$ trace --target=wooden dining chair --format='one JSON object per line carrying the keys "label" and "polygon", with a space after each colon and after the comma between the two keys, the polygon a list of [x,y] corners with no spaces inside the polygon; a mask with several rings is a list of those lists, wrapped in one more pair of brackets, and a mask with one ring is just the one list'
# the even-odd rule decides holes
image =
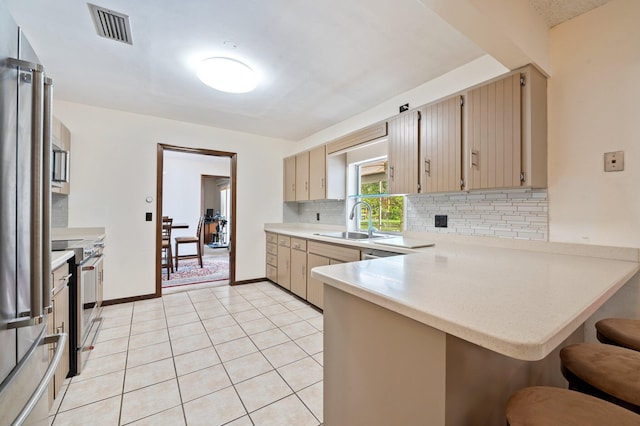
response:
{"label": "wooden dining chair", "polygon": [[172,250],[171,237],[172,225],[173,219],[165,216],[162,216],[162,259],[161,268],[167,268],[168,279],[170,279],[170,273],[174,271]]}
{"label": "wooden dining chair", "polygon": [[[200,267],[203,268],[202,255],[202,233],[204,220],[204,216],[200,216],[197,227],[197,232],[195,237],[175,237],[175,267],[178,271],[178,265],[179,259],[198,258]],[[196,254],[183,255],[179,255],[179,249],[180,245],[185,244],[193,244],[196,243]]]}

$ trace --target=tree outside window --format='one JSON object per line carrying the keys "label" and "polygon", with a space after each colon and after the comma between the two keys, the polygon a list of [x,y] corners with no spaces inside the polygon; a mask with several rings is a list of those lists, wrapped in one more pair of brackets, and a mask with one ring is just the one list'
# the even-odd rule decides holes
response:
{"label": "tree outside window", "polygon": [[[380,231],[393,232],[400,232],[403,230],[404,216],[404,196],[391,196],[387,195],[387,173],[388,161],[384,159],[360,164],[358,167],[358,187],[359,193],[357,199],[359,201],[365,201],[371,205],[373,226]],[[360,205],[359,210],[359,230],[367,230],[368,226],[368,212],[365,206]]]}

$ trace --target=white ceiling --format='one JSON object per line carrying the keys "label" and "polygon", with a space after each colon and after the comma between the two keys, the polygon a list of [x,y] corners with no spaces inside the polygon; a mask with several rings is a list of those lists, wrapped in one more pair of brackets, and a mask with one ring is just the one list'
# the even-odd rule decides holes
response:
{"label": "white ceiling", "polygon": [[[393,96],[417,86],[481,56],[483,52],[416,0],[325,0],[321,1],[261,0],[226,1],[222,0],[95,0],[96,4],[130,16],[134,46],[97,37],[86,1],[6,0],[14,18],[23,29],[55,84],[55,97],[59,99],[158,116],[288,139],[297,140],[372,107]],[[216,55],[227,55],[242,59],[262,75],[258,89],[248,94],[227,94],[210,89],[197,79],[193,67],[199,60]],[[229,39],[238,46],[234,51],[223,44]]]}
{"label": "white ceiling", "polygon": [[[16,21],[23,29],[55,84],[55,99],[70,101],[292,140],[298,140],[373,107],[388,99],[482,56],[484,52],[417,0],[334,0],[312,1],[273,0],[135,0],[93,0],[96,4],[130,16],[133,46],[97,36],[86,2],[81,0],[5,0]],[[256,91],[246,94],[226,94],[205,86],[195,76],[195,64],[205,58],[218,55],[230,56],[243,61],[259,72],[262,78]],[[591,2],[604,0],[569,0],[565,1],[529,0],[533,2],[562,3]],[[237,46],[234,50],[226,41],[232,41]]]}
{"label": "white ceiling", "polygon": [[542,16],[549,27],[552,27],[589,11],[595,8],[603,5],[612,0],[528,0],[532,7]]}

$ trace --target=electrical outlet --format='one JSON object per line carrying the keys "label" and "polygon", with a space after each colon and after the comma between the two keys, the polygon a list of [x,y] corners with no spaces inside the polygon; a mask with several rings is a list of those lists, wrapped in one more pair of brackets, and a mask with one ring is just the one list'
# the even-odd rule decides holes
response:
{"label": "electrical outlet", "polygon": [[445,228],[448,226],[447,223],[447,215],[435,215],[435,227],[440,227]]}
{"label": "electrical outlet", "polygon": [[145,216],[145,220],[148,221],[152,221],[152,212],[146,212]]}
{"label": "electrical outlet", "polygon": [[624,151],[619,151],[615,152],[604,153],[604,166],[605,172],[620,171],[624,171]]}
{"label": "electrical outlet", "polygon": [[409,103],[407,103],[405,104],[400,106],[399,109],[399,113],[402,113],[409,110]]}

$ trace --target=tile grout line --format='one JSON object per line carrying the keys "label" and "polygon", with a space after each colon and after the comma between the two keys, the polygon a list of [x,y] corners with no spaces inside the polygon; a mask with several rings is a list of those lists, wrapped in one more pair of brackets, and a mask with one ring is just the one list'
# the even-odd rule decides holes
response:
{"label": "tile grout line", "polygon": [[[324,332],[318,329],[308,321],[322,315],[320,311],[318,316],[304,317],[297,315],[295,311],[306,308],[314,309],[307,304],[302,305],[286,306],[297,299],[293,296],[275,286],[271,285],[267,290],[276,290],[267,292],[262,287],[253,287],[261,294],[256,294],[256,292],[251,292],[224,294],[215,291],[210,287],[207,292],[203,293],[203,289],[194,290],[203,294],[210,294],[215,301],[224,309],[225,314],[216,316],[212,318],[203,318],[195,303],[193,298],[195,295],[188,291],[184,296],[188,301],[188,303],[166,304],[164,296],[160,299],[165,328],[167,335],[175,374],[175,378],[165,380],[157,383],[168,382],[166,381],[175,380],[177,385],[180,398],[180,403],[183,414],[183,418],[186,423],[186,412],[179,382],[174,350],[173,345],[173,341],[169,332],[169,317],[166,310],[174,308],[180,310],[179,306],[184,306],[188,305],[190,310],[183,313],[178,312],[172,316],[188,315],[194,312],[199,320],[174,325],[174,327],[184,326],[193,323],[199,322],[207,336],[209,342],[213,348],[229,380],[230,385],[224,388],[225,389],[233,385],[236,396],[243,406],[245,413],[236,419],[229,421],[232,422],[247,415],[253,425],[253,420],[249,414],[253,413],[264,408],[274,404],[294,394],[299,401],[312,416],[318,421],[320,421],[301,397],[284,378],[278,369],[285,367],[306,358],[310,358],[323,369],[324,367],[314,357],[323,351],[312,354],[308,353],[298,342],[283,330],[283,327],[304,323],[309,325],[315,331],[309,334],[299,336],[298,339]],[[213,342],[210,332],[204,325],[204,320],[215,320],[218,316],[228,315],[233,321],[233,326],[239,327],[244,336],[233,339],[220,342],[218,345],[229,343],[242,339],[247,338],[256,349],[256,352],[250,353],[259,353],[267,362],[271,370],[246,379],[237,383],[233,383],[224,362],[230,362],[247,355],[242,355],[223,361],[218,350]],[[250,413],[238,392],[236,385],[268,373],[274,370],[278,376],[287,386],[291,392],[283,398],[280,398],[254,410]],[[255,335],[272,330],[277,330],[287,338],[287,342],[282,342],[275,345],[263,348],[259,347],[252,337],[242,325],[250,321],[266,320],[275,328],[254,333]],[[272,361],[265,355],[263,351],[292,342],[305,354],[303,358],[285,363],[276,368]],[[128,324],[129,330],[125,352],[125,362],[122,387],[120,397],[119,423],[122,424],[122,419],[126,380],[126,375],[129,364],[129,354],[134,323],[133,320],[137,312],[136,308],[141,308],[134,302],[132,306]],[[281,325],[275,324],[270,317],[293,313],[297,318],[294,322]],[[254,310],[261,314],[263,317],[241,322],[236,318],[240,313]],[[269,314],[265,314],[259,309],[277,305],[282,306],[286,312],[281,312]],[[268,298],[273,302],[273,304],[260,306],[255,306],[252,301],[259,300],[263,300]],[[232,306],[244,303],[251,307],[247,309],[235,310]],[[172,409],[176,407],[171,407],[133,421],[137,421]],[[319,380],[300,389],[302,391],[323,381]],[[163,343],[159,342],[141,346],[135,350]],[[59,412],[62,402],[61,400],[55,415],[52,416],[55,422],[55,417]],[[105,357],[119,354],[123,352],[117,352],[113,354],[104,355]],[[199,396],[198,398],[223,390],[219,389],[214,392],[204,395]],[[141,366],[146,365],[157,361],[144,362]],[[138,321],[138,323],[155,321],[152,319],[144,321]],[[194,349],[193,351],[185,352],[185,354],[194,352],[202,349]],[[158,384],[154,383],[144,387],[138,388],[141,389]],[[190,374],[206,368],[207,367],[187,373]],[[228,300],[235,297],[237,298],[235,302]],[[69,389],[70,383],[65,390],[64,395]],[[98,377],[112,373],[105,373],[95,377]],[[292,299],[282,296],[282,295],[294,297]],[[156,310],[152,308],[147,311],[152,312]],[[250,295],[251,299],[249,299],[244,295]],[[258,295],[262,297],[254,297]],[[100,402],[94,401],[90,403]],[[110,339],[113,340],[120,338]]]}

